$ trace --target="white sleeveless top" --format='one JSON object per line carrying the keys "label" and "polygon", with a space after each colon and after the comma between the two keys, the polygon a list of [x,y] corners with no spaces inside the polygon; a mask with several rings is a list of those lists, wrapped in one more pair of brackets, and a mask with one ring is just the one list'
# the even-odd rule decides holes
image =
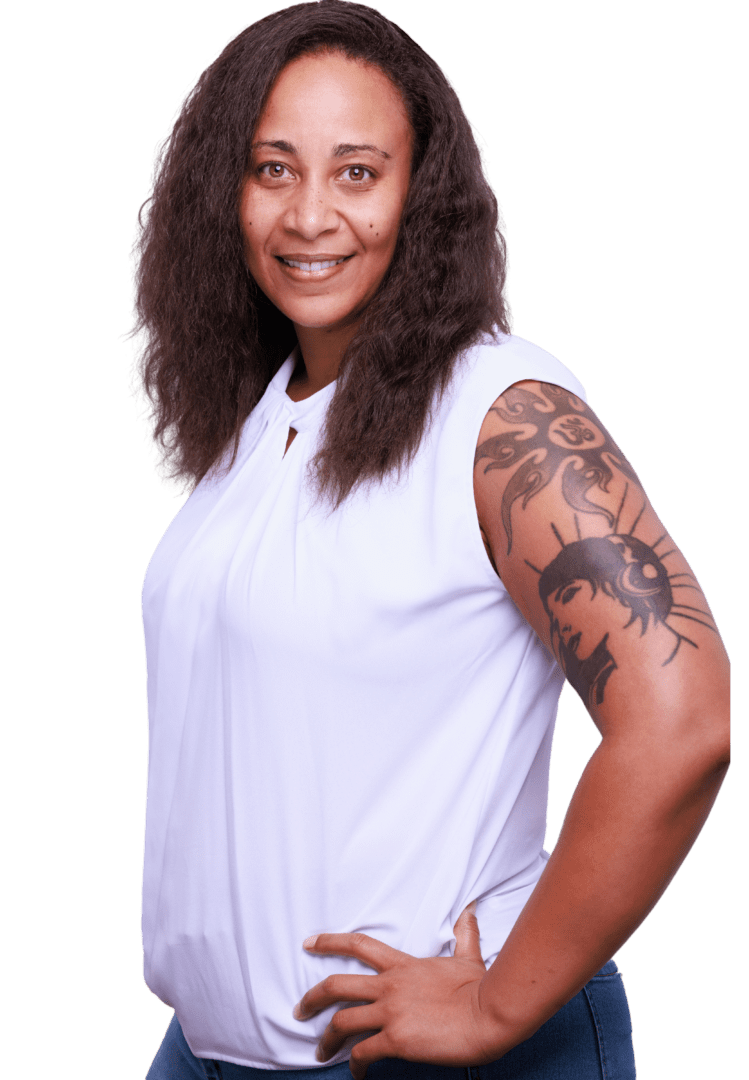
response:
{"label": "white sleeveless top", "polygon": [[[485,961],[493,960],[542,871],[549,754],[562,673],[518,611],[489,563],[480,535],[473,493],[473,460],[481,423],[497,396],[515,381],[536,377],[583,395],[578,381],[552,356],[519,338],[502,337],[470,351],[458,368],[411,467],[400,477],[353,493],[338,511],[316,503],[305,476],[335,384],[296,404],[285,393],[295,361],[286,360],[245,425],[236,461],[227,476],[201,481],[165,534],[151,561],[144,589],[150,731],[143,926],[146,983],[177,1015],[194,1054],[267,1069],[316,1067],[313,1051],[334,1009],[303,1023],[292,1018],[293,1004],[328,973],[372,971],[354,959],[311,957],[301,947],[308,934],[361,931],[419,957],[451,954],[456,917],[475,898]],[[284,456],[289,426],[299,432]]]}

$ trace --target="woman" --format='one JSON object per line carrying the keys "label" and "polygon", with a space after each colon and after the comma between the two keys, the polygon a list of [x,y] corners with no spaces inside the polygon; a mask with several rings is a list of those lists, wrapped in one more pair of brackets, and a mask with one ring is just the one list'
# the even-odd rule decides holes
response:
{"label": "woman", "polygon": [[[143,924],[147,983],[176,1013],[149,1075],[247,1077],[262,1069],[398,1074],[459,1069],[505,1077],[634,1076],[626,999],[612,957],[657,900],[705,820],[727,765],[726,659],[700,588],[655,516],[629,463],[585,403],[575,376],[542,350],[510,335],[502,294],[504,257],[496,210],[467,121],[438,67],[394,25],[367,7],[326,0],[280,11],[239,34],[197,84],[167,146],[143,234],[138,309],[148,337],[144,376],[175,471],[198,484],[153,556],[144,589],[151,735]],[[542,851],[551,734],[562,665],[603,735],[577,789],[552,858]]]}

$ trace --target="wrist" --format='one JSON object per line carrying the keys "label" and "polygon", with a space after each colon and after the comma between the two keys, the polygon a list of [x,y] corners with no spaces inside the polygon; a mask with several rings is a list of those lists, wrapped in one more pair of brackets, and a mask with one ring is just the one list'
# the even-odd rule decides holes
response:
{"label": "wrist", "polygon": [[482,1063],[499,1059],[511,1049],[534,1034],[548,1017],[544,1016],[537,1019],[524,1010],[509,996],[505,998],[497,993],[496,979],[492,982],[485,976],[478,985],[478,1004],[481,1021],[482,1039]]}

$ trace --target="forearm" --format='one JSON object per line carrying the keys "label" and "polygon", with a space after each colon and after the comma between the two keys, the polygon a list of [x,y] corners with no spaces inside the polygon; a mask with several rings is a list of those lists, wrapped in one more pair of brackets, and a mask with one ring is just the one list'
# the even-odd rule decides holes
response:
{"label": "forearm", "polygon": [[645,741],[604,739],[588,765],[575,792],[559,841],[539,882],[501,952],[480,985],[481,1011],[489,1016],[496,1046],[486,1048],[495,1057],[529,1036],[581,988],[633,932],[659,898],[697,836],[715,798],[727,766],[725,755],[709,748],[680,750],[661,738]]}

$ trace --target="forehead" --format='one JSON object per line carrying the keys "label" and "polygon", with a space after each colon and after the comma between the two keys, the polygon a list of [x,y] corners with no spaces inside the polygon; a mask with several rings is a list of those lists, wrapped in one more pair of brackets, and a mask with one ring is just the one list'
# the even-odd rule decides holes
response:
{"label": "forehead", "polygon": [[395,150],[404,143],[410,145],[411,129],[400,93],[388,78],[378,67],[360,60],[353,60],[338,52],[302,56],[287,65],[276,79],[258,123],[255,139],[285,139],[303,148],[319,139],[336,142],[391,144]]}

